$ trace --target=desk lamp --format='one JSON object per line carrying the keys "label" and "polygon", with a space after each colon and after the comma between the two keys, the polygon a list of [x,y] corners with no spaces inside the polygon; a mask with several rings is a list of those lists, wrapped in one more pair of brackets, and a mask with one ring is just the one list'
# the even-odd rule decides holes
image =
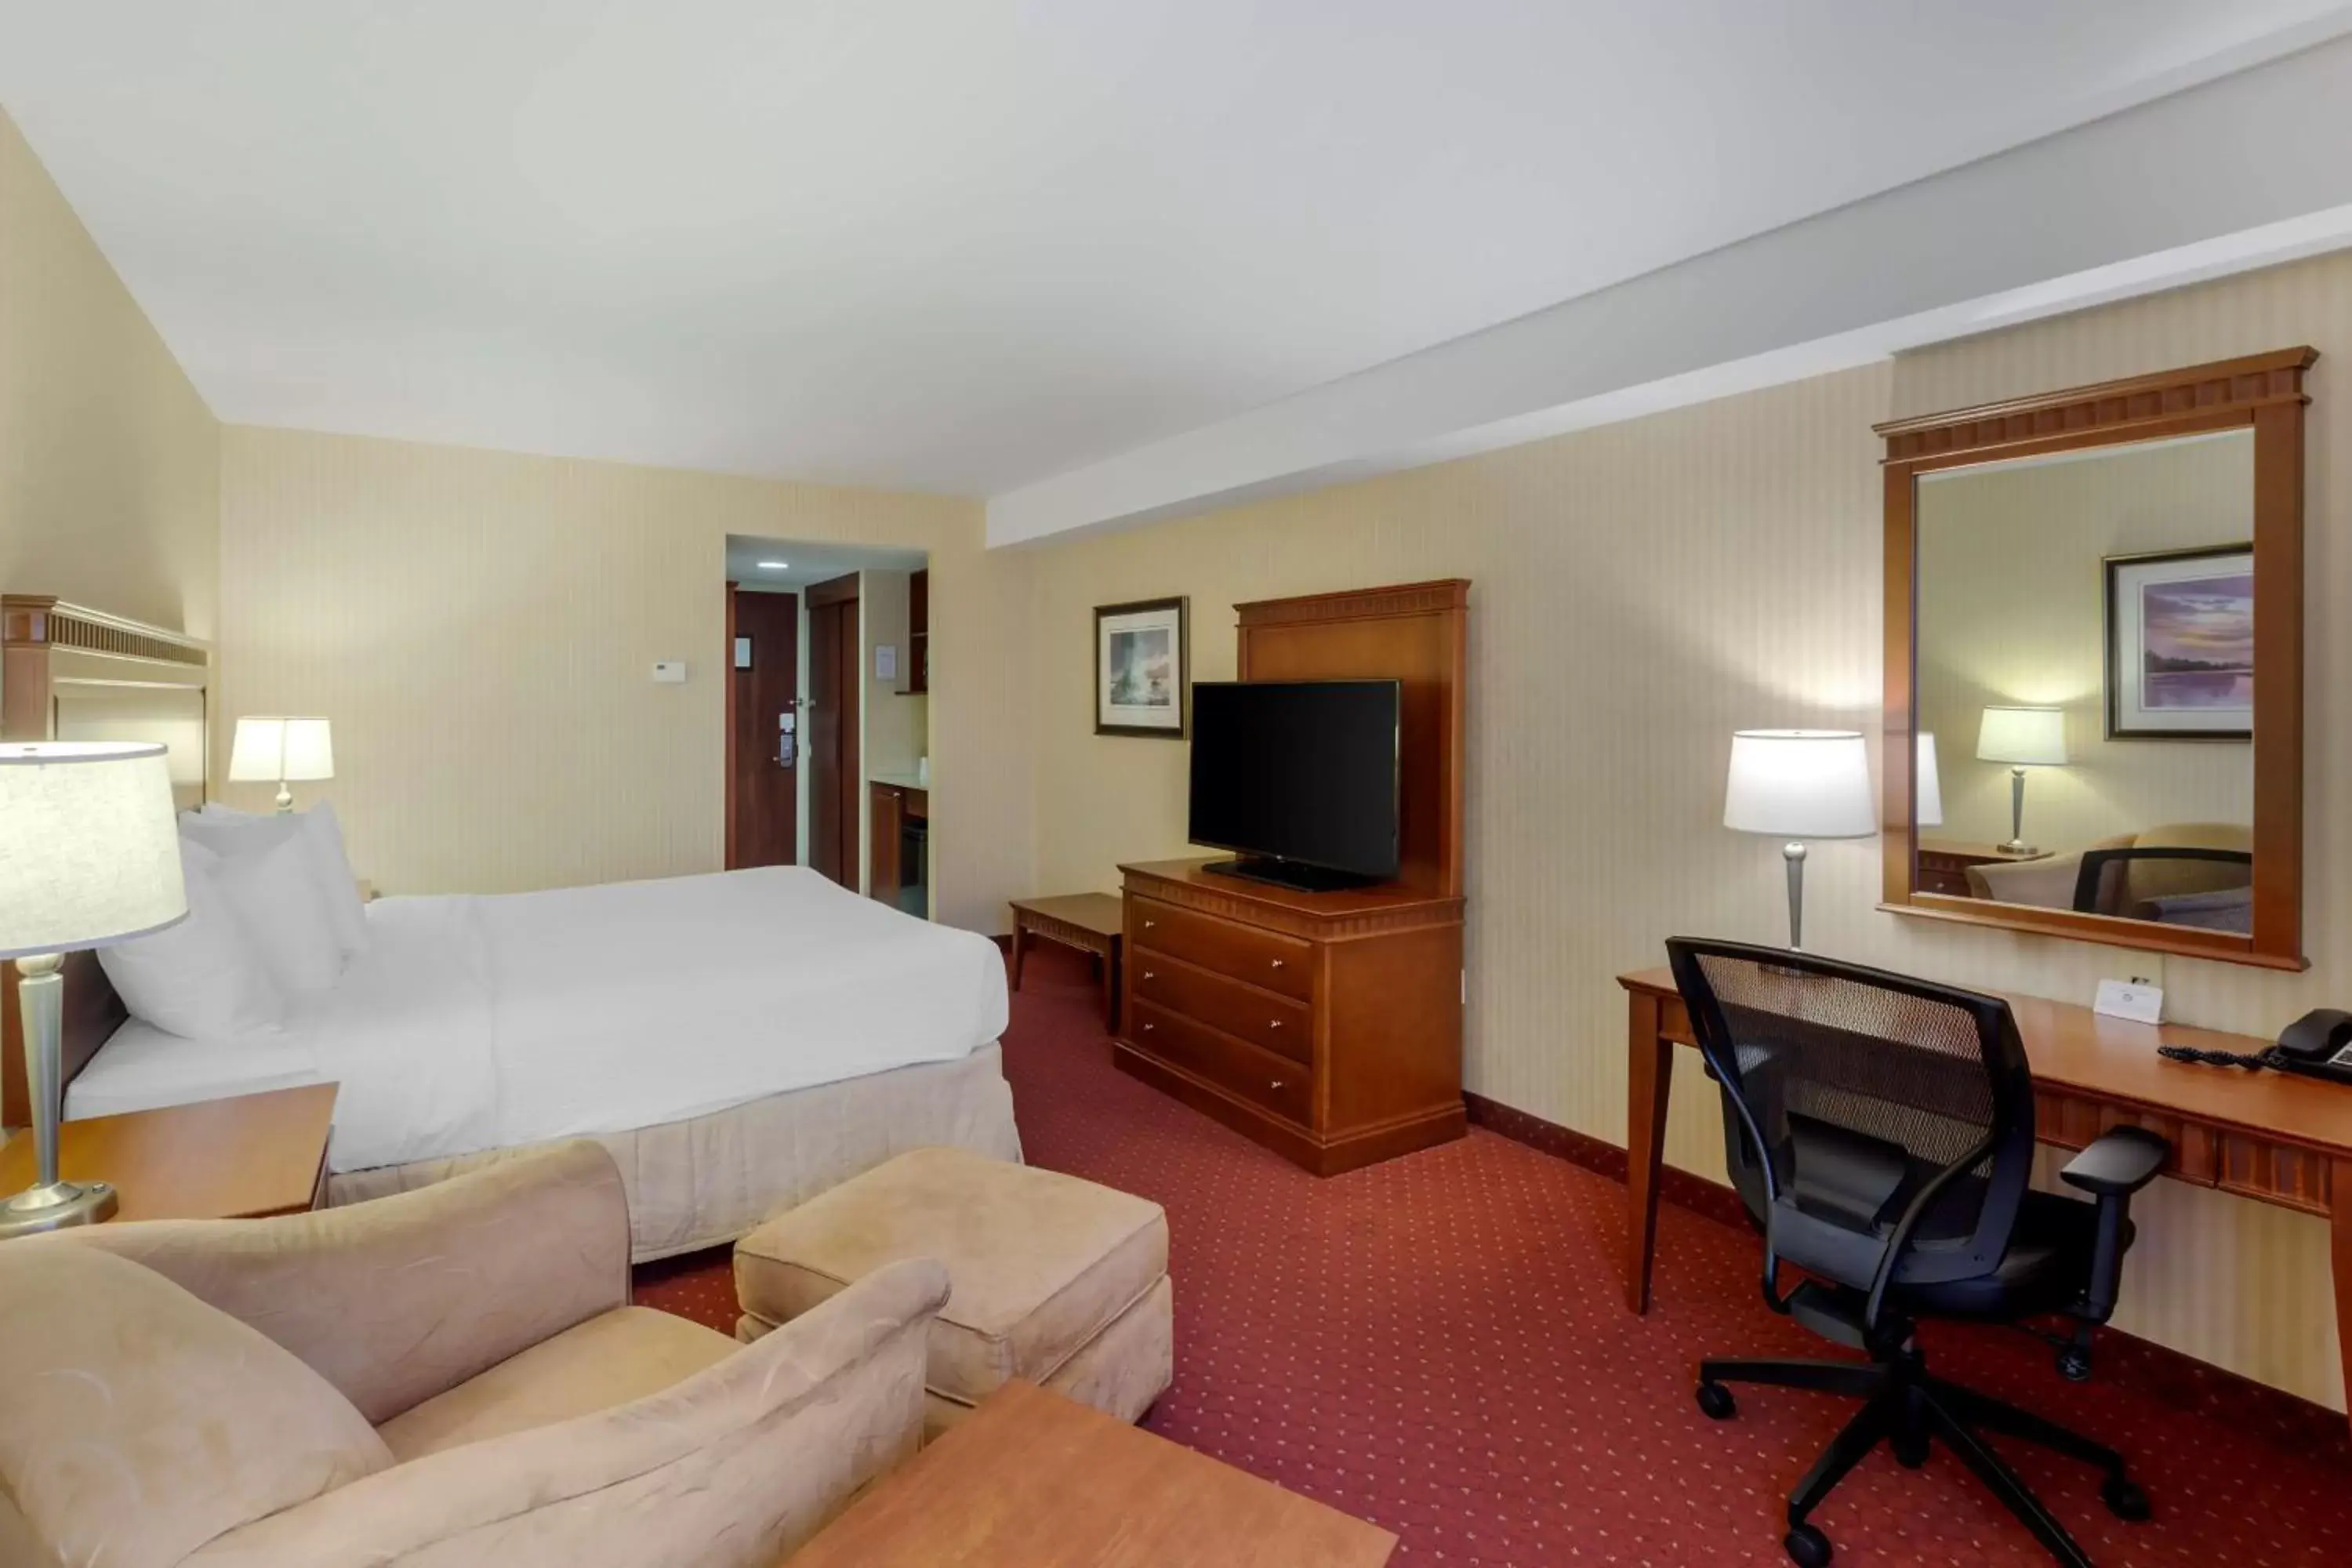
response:
{"label": "desk lamp", "polygon": [[1802,875],[1808,839],[1870,837],[1878,831],[1864,738],[1855,731],[1759,730],[1734,733],[1727,788],[1724,821],[1726,827],[1784,838],[1791,951],[1801,949]]}
{"label": "desk lamp", "polygon": [[2027,766],[2063,766],[2069,761],[2065,743],[2063,710],[2055,708],[1989,705],[1983,708],[1977,757],[1980,760],[2011,763],[2012,837],[1997,847],[2007,855],[2022,856],[2037,853],[2035,847],[2022,839],[2021,820]]}

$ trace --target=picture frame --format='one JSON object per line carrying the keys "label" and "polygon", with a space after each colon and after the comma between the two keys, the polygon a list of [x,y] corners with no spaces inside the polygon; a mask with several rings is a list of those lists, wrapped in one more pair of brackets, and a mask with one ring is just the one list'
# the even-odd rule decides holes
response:
{"label": "picture frame", "polygon": [[2108,740],[2252,741],[2253,708],[2253,546],[2243,542],[2105,558],[2105,735]]}
{"label": "picture frame", "polygon": [[1095,608],[1095,731],[1097,734],[1184,740],[1189,736],[1189,599],[1181,596],[1099,606]]}

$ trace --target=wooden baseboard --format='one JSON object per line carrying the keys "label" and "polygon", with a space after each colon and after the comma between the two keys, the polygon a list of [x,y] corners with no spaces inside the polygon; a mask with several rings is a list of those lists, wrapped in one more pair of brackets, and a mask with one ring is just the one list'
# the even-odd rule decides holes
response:
{"label": "wooden baseboard", "polygon": [[[2099,1333],[2096,1375],[2134,1387],[2168,1405],[2277,1444],[2333,1456],[2341,1463],[2352,1464],[2352,1432],[2344,1416],[2329,1408],[2109,1326]],[[1626,1150],[1477,1094],[1465,1093],[1470,1123],[1622,1183],[1628,1173]],[[1662,1197],[1709,1219],[1751,1235],[1754,1227],[1734,1189],[1668,1166],[1661,1176]]]}

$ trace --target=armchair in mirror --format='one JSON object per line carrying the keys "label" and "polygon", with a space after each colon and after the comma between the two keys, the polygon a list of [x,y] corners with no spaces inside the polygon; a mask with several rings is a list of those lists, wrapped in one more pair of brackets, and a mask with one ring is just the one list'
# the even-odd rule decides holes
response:
{"label": "armchair in mirror", "polygon": [[2296,349],[1877,426],[1886,442],[1885,906],[1904,912],[2280,967],[2300,967],[2304,374],[2316,353]]}

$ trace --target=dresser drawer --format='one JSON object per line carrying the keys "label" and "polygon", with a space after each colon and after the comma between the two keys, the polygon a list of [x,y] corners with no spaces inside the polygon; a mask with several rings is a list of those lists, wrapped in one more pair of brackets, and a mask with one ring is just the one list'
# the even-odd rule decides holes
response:
{"label": "dresser drawer", "polygon": [[1265,993],[1155,951],[1139,950],[1128,966],[1133,997],[1200,1021],[1305,1065],[1312,1061],[1311,1011],[1306,1005]]}
{"label": "dresser drawer", "polygon": [[1312,945],[1303,941],[1130,894],[1126,900],[1128,945],[1134,961],[1144,948],[1166,952],[1215,972],[1305,1001],[1312,1001]]}
{"label": "dresser drawer", "polygon": [[1310,1073],[1296,1062],[1266,1052],[1186,1017],[1138,999],[1129,1020],[1130,1039],[1143,1049],[1305,1127],[1310,1121]]}

